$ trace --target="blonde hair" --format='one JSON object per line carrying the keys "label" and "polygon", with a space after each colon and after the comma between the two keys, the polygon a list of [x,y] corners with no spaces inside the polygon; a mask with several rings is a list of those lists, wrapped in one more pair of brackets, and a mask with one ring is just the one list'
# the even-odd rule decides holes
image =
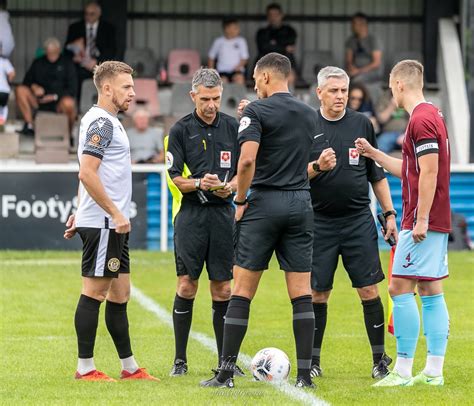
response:
{"label": "blonde hair", "polygon": [[392,69],[390,74],[393,79],[398,79],[404,82],[404,84],[410,87],[415,88],[423,88],[423,77],[424,69],[423,65],[419,62],[415,60],[402,60],[395,65]]}
{"label": "blonde hair", "polygon": [[95,66],[93,76],[93,82],[99,92],[102,86],[105,79],[109,79],[123,73],[130,74],[130,76],[133,72],[133,68],[123,62],[117,61],[107,61]]}

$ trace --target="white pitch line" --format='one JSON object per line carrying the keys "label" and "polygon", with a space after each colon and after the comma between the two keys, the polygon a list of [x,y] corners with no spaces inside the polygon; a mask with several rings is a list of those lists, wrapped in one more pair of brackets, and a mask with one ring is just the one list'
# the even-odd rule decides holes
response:
{"label": "white pitch line", "polygon": [[[166,324],[171,328],[173,328],[172,315],[160,305],[141,291],[141,290],[134,286],[132,286],[132,297],[137,300],[140,305],[147,310],[156,315],[158,319]],[[309,393],[295,387],[286,382],[280,383],[270,383],[272,386],[285,394],[289,397],[304,404],[318,406],[329,406],[329,403]],[[202,333],[191,331],[190,333],[190,337],[198,342],[212,352],[217,354],[217,351],[215,341],[208,336]],[[251,361],[252,358],[248,355],[243,353],[239,353],[239,360],[249,369]]]}

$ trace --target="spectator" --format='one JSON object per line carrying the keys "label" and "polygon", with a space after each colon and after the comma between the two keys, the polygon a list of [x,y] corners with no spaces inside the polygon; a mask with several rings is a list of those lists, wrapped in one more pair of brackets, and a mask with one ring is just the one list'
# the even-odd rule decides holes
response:
{"label": "spectator", "polygon": [[397,107],[397,106],[392,96],[387,94],[386,96],[382,98],[376,111],[378,120],[381,126],[381,132],[377,138],[378,148],[385,153],[389,153],[397,149],[401,149],[403,142],[404,135],[408,122],[408,114],[402,109]]}
{"label": "spectator", "polygon": [[25,122],[22,130],[17,131],[22,134],[29,135],[34,135],[33,122],[33,111],[37,109],[41,111],[50,111],[67,114],[71,130],[76,118],[76,110],[75,99],[77,88],[77,82],[74,65],[67,57],[61,55],[61,46],[59,40],[55,38],[48,38],[44,44],[45,55],[39,58],[35,59],[26,74],[22,85],[17,86],[16,91],[16,99],[18,107],[21,112]]}
{"label": "spectator", "polygon": [[373,104],[371,100],[367,90],[362,83],[352,83],[350,86],[348,103],[348,107],[367,116],[370,120],[374,128],[375,133],[379,133],[380,128],[374,109]]}
{"label": "spectator", "polygon": [[6,10],[6,0],[0,0],[0,55],[8,58],[13,50],[15,45],[14,39],[11,27],[9,20],[9,14]]}
{"label": "spectator", "polygon": [[101,19],[101,7],[97,1],[90,1],[86,3],[84,10],[84,19],[69,25],[65,48],[70,54],[77,68],[78,84],[78,102],[80,99],[80,94],[82,83],[85,79],[92,78],[92,73],[95,66],[101,62],[115,59],[116,53],[116,40],[115,27]]}
{"label": "spectator", "polygon": [[153,127],[149,127],[150,115],[148,111],[142,109],[136,111],[133,116],[134,128],[127,131],[129,136],[131,157],[132,163],[160,163],[164,162],[163,142],[163,132],[161,129]]}
{"label": "spectator", "polygon": [[284,13],[279,3],[272,3],[267,6],[266,11],[268,26],[264,28],[259,29],[257,33],[258,60],[265,55],[272,52],[276,52],[287,56],[290,60],[293,72],[296,71],[296,63],[294,54],[296,49],[295,45],[297,36],[296,31],[289,25],[283,23]]}
{"label": "spectator", "polygon": [[353,80],[369,83],[381,80],[382,76],[382,47],[380,41],[374,36],[369,34],[368,25],[368,19],[366,15],[362,13],[356,13],[352,18],[352,29],[353,35],[347,39],[345,46],[346,50],[346,67],[350,77]]}
{"label": "spectator", "polygon": [[238,21],[234,18],[229,18],[223,20],[223,27],[224,35],[215,39],[208,54],[208,68],[215,68],[217,58],[217,69],[223,82],[232,82],[241,84],[245,84],[245,69],[249,56],[247,43],[246,39],[240,36],[240,27]]}
{"label": "spectator", "polygon": [[2,132],[6,121],[8,116],[8,101],[10,90],[11,90],[9,82],[13,81],[15,75],[15,71],[11,63],[6,57],[0,56],[0,132]]}

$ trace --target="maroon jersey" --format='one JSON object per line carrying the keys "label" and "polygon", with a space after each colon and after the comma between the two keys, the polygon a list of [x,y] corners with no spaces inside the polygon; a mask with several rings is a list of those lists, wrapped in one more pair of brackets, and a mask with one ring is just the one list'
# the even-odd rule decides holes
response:
{"label": "maroon jersey", "polygon": [[402,150],[403,159],[402,168],[402,189],[403,213],[401,229],[412,230],[416,222],[418,199],[419,169],[418,164],[418,157],[432,153],[438,154],[438,171],[436,189],[429,216],[429,230],[446,233],[451,232],[450,198],[449,194],[450,172],[450,155],[449,144],[446,126],[441,111],[430,103],[424,102],[417,105],[412,112],[405,135]]}

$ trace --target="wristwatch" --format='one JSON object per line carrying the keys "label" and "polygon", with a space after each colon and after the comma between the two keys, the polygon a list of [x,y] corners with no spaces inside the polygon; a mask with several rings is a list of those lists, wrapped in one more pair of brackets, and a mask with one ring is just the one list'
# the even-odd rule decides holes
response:
{"label": "wristwatch", "polygon": [[194,180],[194,185],[196,189],[196,190],[200,190],[201,180],[200,178]]}
{"label": "wristwatch", "polygon": [[317,161],[313,163],[312,167],[315,173],[316,172],[323,172],[320,167],[319,163]]}
{"label": "wristwatch", "polygon": [[384,211],[383,216],[386,218],[391,215],[394,215],[395,218],[397,216],[397,212],[394,210],[389,210],[385,212]]}
{"label": "wristwatch", "polygon": [[235,205],[239,206],[243,206],[247,204],[247,199],[248,198],[244,199],[244,201],[240,201],[236,200],[236,196],[235,195],[233,201]]}

